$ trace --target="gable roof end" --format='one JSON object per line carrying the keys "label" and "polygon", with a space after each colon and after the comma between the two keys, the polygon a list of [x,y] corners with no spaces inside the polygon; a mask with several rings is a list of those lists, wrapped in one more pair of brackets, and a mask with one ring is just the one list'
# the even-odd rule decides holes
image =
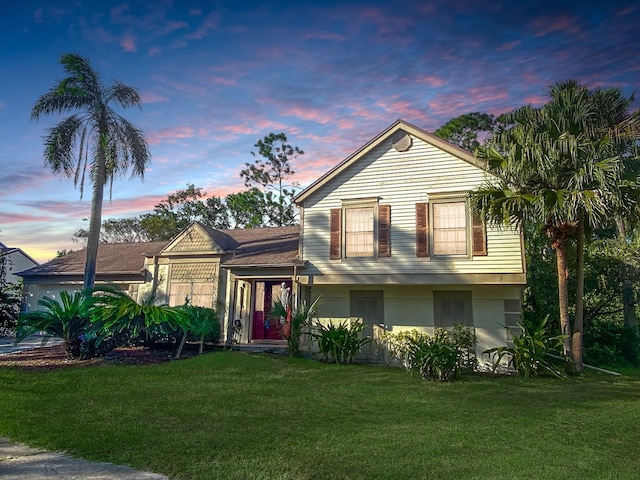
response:
{"label": "gable roof end", "polygon": [[301,192],[294,199],[295,203],[299,205],[312,194],[347,168],[369,153],[400,130],[403,130],[413,136],[446,152],[475,166],[484,170],[486,166],[485,162],[477,158],[471,153],[401,119],[394,123],[333,168],[323,175]]}

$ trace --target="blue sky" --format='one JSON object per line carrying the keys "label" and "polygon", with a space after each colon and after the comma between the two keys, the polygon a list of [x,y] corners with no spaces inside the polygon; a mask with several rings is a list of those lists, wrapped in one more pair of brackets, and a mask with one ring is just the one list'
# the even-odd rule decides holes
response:
{"label": "blue sky", "polygon": [[88,226],[90,195],[82,199],[70,180],[55,177],[44,167],[42,137],[59,117],[30,122],[31,106],[63,73],[57,61],[62,53],[75,52],[89,58],[106,83],[116,79],[141,90],[143,109],[121,112],[147,134],[153,159],[144,180],[123,178],[114,184],[112,201],[104,201],[104,218],[132,216],[149,211],[168,194],[191,183],[219,196],[244,189],[239,175],[257,140],[272,132],[286,132],[290,142],[306,152],[293,164],[297,180],[305,186],[400,117],[431,132],[453,117],[475,110],[498,114],[527,103],[541,104],[548,85],[572,77],[592,87],[619,87],[628,95],[638,90],[640,79],[640,5],[632,1],[531,2],[462,0],[386,2],[334,1],[267,2],[215,1],[148,1],[28,0],[0,5],[0,29],[4,46],[0,54],[0,242],[21,248],[40,261],[51,259],[60,248],[79,248],[69,240],[77,229]]}

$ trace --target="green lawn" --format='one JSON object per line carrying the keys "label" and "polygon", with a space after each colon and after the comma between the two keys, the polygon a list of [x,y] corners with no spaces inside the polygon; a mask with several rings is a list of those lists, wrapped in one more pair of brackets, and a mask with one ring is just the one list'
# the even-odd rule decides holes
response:
{"label": "green lawn", "polygon": [[0,368],[0,435],[34,446],[66,451],[88,459],[120,463],[182,479],[445,479],[638,478],[640,467],[640,375],[617,378],[599,375],[559,380],[483,379],[475,378],[451,384],[429,383],[412,377],[400,369],[360,366],[338,366],[300,359],[284,359],[224,351],[168,364],[141,366],[100,366],[44,372],[29,372]]}

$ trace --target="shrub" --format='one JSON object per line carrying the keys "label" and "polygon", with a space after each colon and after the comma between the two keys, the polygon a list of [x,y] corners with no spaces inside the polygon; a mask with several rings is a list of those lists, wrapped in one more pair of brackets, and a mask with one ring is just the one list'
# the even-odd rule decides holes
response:
{"label": "shrub", "polygon": [[502,346],[486,350],[483,354],[487,355],[491,358],[494,368],[501,364],[506,357],[508,361],[508,366],[513,368],[519,376],[527,378],[546,374],[558,377],[562,375],[549,359],[549,354],[562,349],[563,335],[550,336],[547,331],[548,316],[536,327],[519,325],[522,330],[521,335],[512,335],[513,347]]}
{"label": "shrub", "polygon": [[[290,306],[286,306],[280,301],[276,301],[270,313],[272,317],[278,319],[277,325],[279,325],[281,335],[286,339],[287,343],[289,356],[295,357],[301,354],[300,343],[304,329],[310,326],[312,320],[317,316],[319,297],[311,305],[307,305],[306,302],[302,302],[296,310],[292,311]],[[280,323],[280,319],[283,319],[283,323]]]}
{"label": "shrub", "polygon": [[95,325],[95,330],[102,339],[108,339],[109,335],[124,339],[128,342],[135,341],[141,338],[147,339],[156,336],[163,336],[170,335],[179,329],[189,330],[188,321],[181,309],[164,305],[155,305],[155,298],[151,296],[138,303],[124,292],[115,287],[97,287],[93,289],[95,303],[92,318]]}
{"label": "shrub", "polygon": [[432,336],[414,329],[397,333],[388,333],[384,335],[383,341],[390,354],[395,358],[409,371],[419,373],[421,377],[428,380],[453,381],[462,374],[472,373],[476,369],[477,359],[475,354],[476,340],[475,329],[456,325],[451,332],[441,328],[437,328]]}
{"label": "shrub", "polygon": [[317,340],[320,353],[324,356],[324,360],[330,363],[335,363],[342,364],[351,363],[353,359],[363,346],[372,341],[372,339],[362,335],[365,325],[360,322],[351,322],[347,319],[338,325],[332,323],[325,326],[318,322],[317,327],[318,331],[311,335]]}
{"label": "shrub", "polygon": [[218,316],[215,310],[208,308],[186,304],[178,308],[184,315],[189,326],[187,333],[187,340],[194,341],[199,343],[199,353],[203,353],[203,347],[205,342],[217,343],[220,338],[220,324]]}
{"label": "shrub", "polygon": [[636,367],[640,365],[640,338],[636,330],[626,326],[608,321],[589,321],[585,327],[584,339],[584,362],[600,366],[627,366]]}
{"label": "shrub", "polygon": [[76,292],[72,295],[65,291],[60,291],[60,302],[53,298],[43,298],[37,303],[44,308],[21,315],[18,320],[16,336],[16,344],[35,332],[42,331],[48,336],[62,338],[68,359],[76,359],[82,357],[81,345],[83,336],[89,334],[92,330],[91,316],[93,311],[94,303],[90,293],[84,292]]}

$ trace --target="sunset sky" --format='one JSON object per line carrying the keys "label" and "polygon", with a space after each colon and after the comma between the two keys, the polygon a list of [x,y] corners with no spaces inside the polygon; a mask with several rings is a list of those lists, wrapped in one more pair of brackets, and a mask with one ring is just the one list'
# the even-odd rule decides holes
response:
{"label": "sunset sky", "polygon": [[477,0],[378,2],[343,1],[255,2],[233,1],[145,1],[31,0],[3,3],[0,9],[2,43],[0,72],[0,242],[20,248],[39,261],[50,260],[60,249],[79,248],[70,241],[74,232],[89,225],[90,187],[82,200],[71,180],[55,177],[44,167],[42,136],[61,116],[30,122],[31,106],[64,74],[57,61],[62,53],[75,52],[88,57],[106,84],[116,79],[141,90],[143,107],[120,112],[145,132],[153,158],[144,180],[123,178],[114,183],[112,201],[105,199],[103,218],[133,216],[150,211],[167,195],[192,183],[220,196],[245,189],[238,175],[258,140],[271,132],[286,132],[290,142],[306,152],[293,165],[299,183],[306,185],[400,118],[431,132],[454,116],[474,111],[498,114],[527,103],[542,104],[547,86],[572,77],[592,87],[619,87],[627,96],[638,90],[640,79],[640,3],[633,1],[484,1]]}

